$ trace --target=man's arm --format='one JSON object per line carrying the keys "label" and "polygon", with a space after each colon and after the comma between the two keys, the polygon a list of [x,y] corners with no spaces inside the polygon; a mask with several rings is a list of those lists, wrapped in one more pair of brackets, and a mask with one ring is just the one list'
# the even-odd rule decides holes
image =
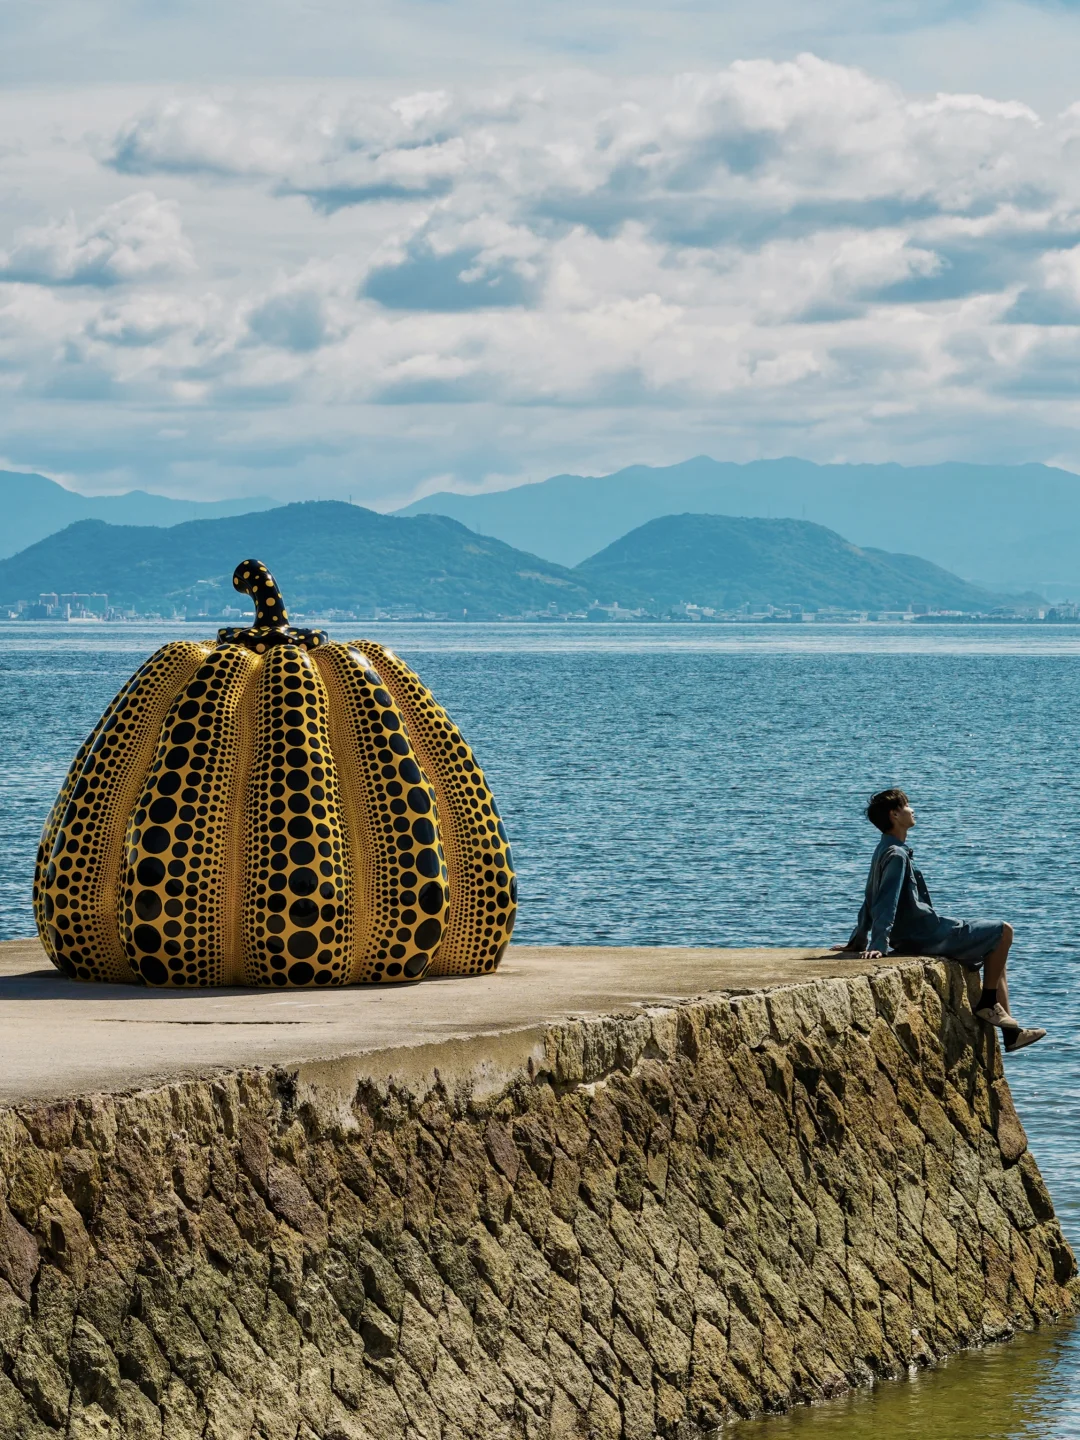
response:
{"label": "man's arm", "polygon": [[869,895],[869,881],[866,895],[860,909],[856,925],[845,947],[845,951],[863,951],[866,947],[867,938],[870,930],[871,918]]}
{"label": "man's arm", "polygon": [[906,873],[906,859],[901,851],[895,849],[889,852],[882,866],[880,878],[872,908],[870,948],[882,954],[886,953]]}
{"label": "man's arm", "polygon": [[830,947],[832,951],[847,954],[867,954],[867,942],[871,921],[871,898],[874,876],[874,866],[873,861],[869,870],[864,893],[864,898],[855,927],[848,941],[844,944]]}

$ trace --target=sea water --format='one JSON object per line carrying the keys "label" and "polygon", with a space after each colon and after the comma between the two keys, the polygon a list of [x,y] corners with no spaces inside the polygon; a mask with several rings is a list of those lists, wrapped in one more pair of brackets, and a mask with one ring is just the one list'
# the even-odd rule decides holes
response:
{"label": "sea water", "polygon": [[[380,623],[335,630],[335,639],[366,632],[413,663],[468,736],[495,791],[514,847],[522,899],[515,939],[523,943],[625,945],[824,945],[848,938],[876,836],[860,813],[871,791],[899,783],[911,796],[919,823],[909,839],[939,910],[963,917],[1008,918],[1017,934],[1009,972],[1014,1012],[1051,1030],[1047,1041],[1007,1062],[1010,1085],[1067,1235],[1080,1251],[1080,991],[1075,974],[1080,958],[1080,627],[729,625],[427,625]],[[0,938],[33,934],[29,884],[40,827],[73,753],[118,688],[146,654],[167,639],[198,637],[195,626],[0,624]],[[742,1436],[893,1440],[935,1433],[936,1440],[1080,1440],[1080,1327],[1064,1326],[956,1357],[932,1372],[781,1418],[739,1426]]]}

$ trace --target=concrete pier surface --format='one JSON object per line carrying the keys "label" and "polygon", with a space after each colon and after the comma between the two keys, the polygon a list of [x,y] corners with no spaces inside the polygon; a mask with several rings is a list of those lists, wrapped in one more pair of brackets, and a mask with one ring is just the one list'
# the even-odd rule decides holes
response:
{"label": "concrete pier surface", "polygon": [[[0,1104],[18,1104],[98,1091],[124,1091],[227,1070],[366,1056],[373,1078],[417,1072],[433,1060],[429,1047],[441,1047],[441,1068],[467,1069],[484,1055],[504,1050],[507,1064],[518,1063],[533,1036],[565,1018],[634,1013],[651,1006],[678,1004],[697,997],[746,992],[872,972],[884,963],[841,958],[824,950],[513,946],[493,976],[430,979],[413,985],[362,986],[335,990],[151,990],[134,986],[89,984],[70,980],[52,968],[36,938],[0,943]],[[509,1044],[493,1046],[494,1037],[505,1037]]]}

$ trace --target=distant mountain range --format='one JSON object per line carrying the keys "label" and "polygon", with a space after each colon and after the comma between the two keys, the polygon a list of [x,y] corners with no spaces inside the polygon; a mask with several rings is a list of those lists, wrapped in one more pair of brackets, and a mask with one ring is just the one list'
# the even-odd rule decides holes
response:
{"label": "distant mountain range", "polygon": [[247,513],[272,507],[277,502],[264,497],[203,502],[174,499],[138,490],[119,495],[87,496],[74,492],[41,475],[0,470],[0,557],[9,556],[76,521],[84,519],[98,519],[115,525],[168,526],[199,518],[214,518]]}
{"label": "distant mountain range", "polygon": [[806,522],[686,514],[664,517],[637,528],[572,570],[479,534],[442,515],[388,516],[341,502],[305,502],[236,517],[182,523],[169,529],[109,525],[97,520],[82,520],[0,562],[0,600],[35,599],[40,592],[106,592],[115,606],[168,613],[174,608],[215,614],[240,602],[230,584],[237,561],[250,556],[269,564],[292,611],[385,611],[479,617],[543,612],[582,613],[597,601],[661,614],[684,602],[719,609],[764,605],[899,610],[910,604],[971,611],[988,610],[1003,602],[1003,596],[978,588],[920,558],[857,548],[822,526]]}
{"label": "distant mountain range", "polygon": [[[802,519],[828,527],[863,547],[917,554],[954,573],[995,590],[1036,590],[1053,598],[1080,595],[1080,476],[1045,465],[1003,466],[954,464],[920,467],[893,465],[818,465],[794,458],[737,464],[699,457],[670,467],[633,466],[604,477],[561,476],[484,495],[434,494],[401,509],[397,515],[445,514],[479,533],[562,566],[575,566],[646,521],[678,513]],[[276,502],[265,497],[203,502],[177,500],[140,491],[116,496],[83,496],[38,475],[0,471],[0,558],[11,555],[80,519],[99,519],[115,525],[162,526],[273,509]]]}
{"label": "distant mountain range", "polygon": [[440,491],[403,508],[397,514],[448,514],[479,532],[531,550],[563,565],[576,565],[634,527],[661,516],[685,512],[809,520],[831,528],[860,545],[920,555],[962,576],[999,588],[1080,587],[1080,476],[1044,465],[1005,466],[953,464],[919,467],[896,465],[818,465],[798,459],[763,460],[743,465],[700,457],[669,467],[634,466],[600,478],[565,475],[495,493],[465,496]]}

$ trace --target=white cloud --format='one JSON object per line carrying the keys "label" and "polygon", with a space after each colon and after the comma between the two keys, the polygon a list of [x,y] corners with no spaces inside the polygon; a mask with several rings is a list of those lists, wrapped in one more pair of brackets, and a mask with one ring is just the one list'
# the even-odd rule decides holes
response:
{"label": "white cloud", "polygon": [[23,229],[16,235],[11,250],[0,251],[0,279],[45,285],[79,285],[106,286],[181,275],[195,269],[194,252],[183,233],[177,206],[144,191],[108,207],[98,218],[82,229],[73,214],[40,227]]}
{"label": "white cloud", "polygon": [[177,335],[186,332],[195,336],[206,336],[210,313],[217,308],[214,304],[158,292],[149,292],[102,306],[95,312],[85,328],[88,337],[107,345],[140,348],[160,346]]}
{"label": "white cloud", "polygon": [[182,5],[120,4],[115,0],[50,0],[49,5],[0,5],[0,77],[10,86],[74,86],[92,76],[100,94],[122,84],[213,85],[266,77],[343,77],[367,90],[393,84],[436,95],[448,85],[487,83],[533,71],[538,65],[588,64],[617,75],[726,66],[743,56],[789,57],[804,49],[887,77],[916,93],[941,89],[1024,99],[1046,112],[1077,99],[1075,56],[1080,29],[1076,7],[1058,0],[821,0],[761,0],[742,5],[656,0],[548,0],[542,5],[506,4],[504,0],[456,0],[452,5],[420,0],[319,0],[317,10],[285,0],[234,0],[227,5],[191,0]]}
{"label": "white cloud", "polygon": [[340,96],[290,107],[192,96],[149,107],[120,128],[108,155],[121,172],[200,174],[261,179],[329,208],[380,200],[452,194],[468,210],[482,193],[523,215],[579,210],[578,218],[604,228],[622,219],[645,216],[670,225],[672,201],[700,211],[702,202],[720,202],[738,212],[781,214],[806,205],[891,201],[958,212],[986,202],[1004,203],[1046,182],[1061,182],[1062,143],[1076,126],[1071,116],[1048,128],[1027,105],[969,96],[908,97],[896,86],[847,67],[804,54],[791,62],[740,61],[720,72],[617,85],[599,77],[569,75],[517,83],[499,92],[406,96],[387,105],[358,104]]}
{"label": "white cloud", "polygon": [[[1080,453],[1077,368],[1080,363],[1080,111],[1039,115],[1024,103],[973,94],[913,95],[867,72],[806,55],[785,62],[741,61],[712,73],[623,82],[579,73],[542,76],[487,89],[425,89],[378,101],[347,86],[142,97],[108,137],[64,138],[64,165],[77,149],[85,158],[79,181],[101,218],[83,230],[71,219],[21,229],[3,260],[0,288],[0,385],[33,403],[89,418],[94,406],[132,429],[131,455],[169,435],[171,475],[232,437],[246,488],[266,490],[265,468],[342,475],[323,492],[398,498],[436,473],[475,487],[488,477],[676,458],[702,449],[740,458],[779,451],[819,458],[967,458]],[[133,173],[150,176],[161,197],[124,194]]]}

